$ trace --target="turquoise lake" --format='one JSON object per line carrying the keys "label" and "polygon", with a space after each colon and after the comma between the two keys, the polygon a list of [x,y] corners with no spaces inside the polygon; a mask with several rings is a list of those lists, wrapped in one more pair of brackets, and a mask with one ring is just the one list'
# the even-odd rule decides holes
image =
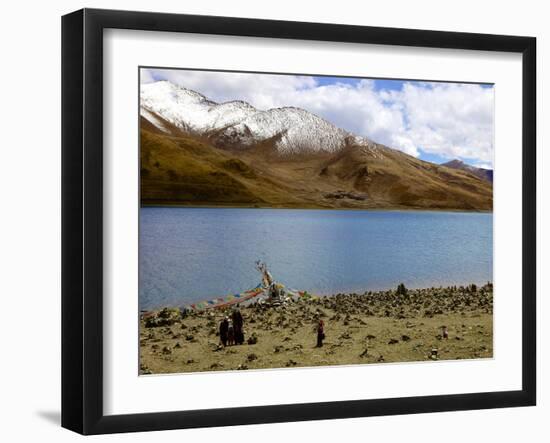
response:
{"label": "turquoise lake", "polygon": [[168,208],[146,207],[140,209],[139,266],[139,307],[143,309],[183,305],[193,302],[215,298],[249,289],[259,284],[260,276],[254,265],[257,260],[265,261],[275,279],[289,287],[323,295],[341,292],[360,292],[392,288],[402,281],[409,288],[453,285],[482,284],[493,279],[493,215],[489,213],[472,213],[428,211],[362,211],[213,208]]}

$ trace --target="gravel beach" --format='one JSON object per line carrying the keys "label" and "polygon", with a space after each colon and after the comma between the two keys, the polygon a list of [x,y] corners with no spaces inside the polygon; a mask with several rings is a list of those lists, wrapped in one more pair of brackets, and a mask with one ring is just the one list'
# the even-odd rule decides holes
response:
{"label": "gravel beach", "polygon": [[[172,307],[144,313],[140,317],[140,375],[187,372],[323,366],[400,362],[493,358],[493,286],[489,283],[480,287],[475,286],[417,289],[400,288],[396,290],[335,295],[309,299],[301,299],[276,306],[255,303],[238,307],[244,320],[244,344],[228,346],[220,345],[219,326],[224,317],[229,316],[235,307],[184,312]],[[323,319],[325,338],[322,347],[316,347],[317,333],[315,327]]]}

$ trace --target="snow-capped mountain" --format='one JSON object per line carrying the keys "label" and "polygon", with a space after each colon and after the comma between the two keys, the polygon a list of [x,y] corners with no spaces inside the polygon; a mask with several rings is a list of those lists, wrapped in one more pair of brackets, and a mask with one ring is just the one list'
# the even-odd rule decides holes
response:
{"label": "snow-capped mountain", "polygon": [[376,146],[367,139],[350,133],[338,127],[318,116],[303,109],[292,107],[288,107],[260,110],[243,101],[234,101],[223,103],[217,103],[194,91],[173,84],[166,81],[141,85],[140,100],[141,115],[159,129],[168,132],[163,120],[186,132],[214,139],[222,144],[240,148],[255,146],[266,141],[271,141],[279,153],[284,154],[310,152],[321,152],[334,153],[351,144],[374,150]]}
{"label": "snow-capped mountain", "polygon": [[260,110],[243,101],[217,103],[194,91],[163,81],[141,86],[140,151],[141,200],[143,204],[161,204],[290,208],[349,208],[361,209],[378,208],[492,210],[492,185],[490,181],[480,180],[469,173],[453,170],[452,165],[442,166],[420,160],[394,149],[374,143],[350,133],[303,109],[290,107]]}

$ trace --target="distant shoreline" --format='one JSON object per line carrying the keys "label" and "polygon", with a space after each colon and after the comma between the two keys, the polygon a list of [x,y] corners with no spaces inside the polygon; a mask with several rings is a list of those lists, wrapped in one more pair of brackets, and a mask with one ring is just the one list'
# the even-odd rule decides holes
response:
{"label": "distant shoreline", "polygon": [[390,207],[384,208],[380,207],[364,208],[348,208],[312,206],[313,207],[267,206],[257,206],[230,204],[203,205],[179,203],[146,203],[140,202],[140,208],[164,208],[211,209],[262,209],[285,210],[316,210],[339,211],[359,211],[382,212],[446,212],[469,213],[481,213],[492,214],[494,210],[470,209],[472,210],[464,209],[430,208],[420,207]]}

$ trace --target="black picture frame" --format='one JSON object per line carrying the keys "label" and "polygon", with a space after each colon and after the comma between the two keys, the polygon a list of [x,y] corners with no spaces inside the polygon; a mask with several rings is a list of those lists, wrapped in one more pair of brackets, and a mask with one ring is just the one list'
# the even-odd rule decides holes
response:
{"label": "black picture frame", "polygon": [[[527,37],[432,31],[221,17],[84,9],[64,16],[62,20],[62,426],[83,434],[95,434],[312,420],[525,406],[535,405],[536,401],[536,38]],[[522,118],[523,247],[522,278],[522,390],[493,392],[280,405],[105,416],[103,410],[103,301],[102,297],[103,241],[103,150],[102,146],[103,128],[103,31],[107,28],[324,41],[507,52],[522,54],[523,77]]]}

